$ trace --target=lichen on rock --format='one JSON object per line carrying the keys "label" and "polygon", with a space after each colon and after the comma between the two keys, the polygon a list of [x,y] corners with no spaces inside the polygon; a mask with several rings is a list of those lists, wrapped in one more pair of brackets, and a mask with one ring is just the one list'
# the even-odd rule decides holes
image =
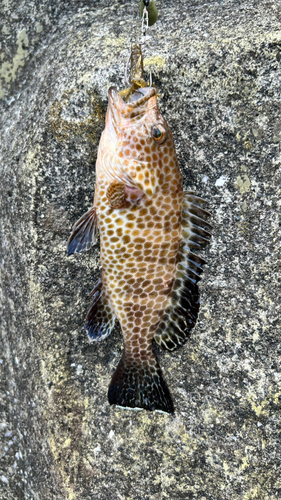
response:
{"label": "lichen on rock", "polygon": [[131,38],[140,27],[139,5],[107,0],[94,2],[4,1],[2,7],[1,48],[1,167],[0,171],[1,319],[0,389],[2,397],[1,420],[0,498],[7,500],[133,499],[138,500],[190,499],[271,500],[281,495],[280,468],[280,298],[280,104],[281,14],[276,2],[261,0],[258,5],[254,0],[209,2],[179,0],[175,2],[157,0],[158,22],[148,30],[151,37],[143,53],[159,92],[160,109],[172,128],[186,187],[209,201],[214,229],[212,242],[204,256],[208,264],[200,284],[201,306],[198,324],[186,346],[172,354],[158,353],[174,399],[175,416],[109,407],[106,389],[123,351],[119,328],[101,344],[88,345],[83,325],[93,285],[99,274],[99,251],[66,257],[66,243],[73,223],[93,204],[96,154],[107,105],[107,87],[124,87],[124,70]]}

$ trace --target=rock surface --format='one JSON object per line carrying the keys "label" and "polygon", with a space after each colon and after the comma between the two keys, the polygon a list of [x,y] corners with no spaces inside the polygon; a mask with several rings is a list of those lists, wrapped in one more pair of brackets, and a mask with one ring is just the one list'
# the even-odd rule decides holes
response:
{"label": "rock surface", "polygon": [[95,177],[95,160],[107,102],[107,88],[113,84],[122,89],[125,60],[132,36],[139,33],[138,2],[26,0],[2,0],[0,24],[1,168],[1,349],[0,498],[7,500],[143,500],[216,499],[271,500],[281,497],[280,462],[280,399],[280,274],[281,88],[281,3],[268,0],[200,0],[158,0],[159,20],[149,31],[151,38],[145,51],[146,69],[152,69],[160,95],[160,107],[173,130],[186,187],[210,200],[214,228],[213,239],[204,256],[208,263],[200,287],[202,300],[200,318],[190,340],[179,352],[158,355],[174,399],[176,415],[121,410],[107,404],[107,386],[123,351],[119,328],[105,342],[89,346],[83,328],[91,288],[99,273],[99,250],[67,258],[65,247],[73,222],[92,205]]}

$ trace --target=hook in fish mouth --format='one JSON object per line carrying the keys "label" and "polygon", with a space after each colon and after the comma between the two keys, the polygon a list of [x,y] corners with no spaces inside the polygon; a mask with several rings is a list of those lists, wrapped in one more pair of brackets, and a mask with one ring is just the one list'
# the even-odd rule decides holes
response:
{"label": "hook in fish mouth", "polygon": [[119,106],[123,109],[127,107],[132,108],[140,106],[139,100],[143,100],[141,104],[145,105],[150,98],[156,94],[156,88],[151,86],[146,87],[137,87],[132,93],[129,98],[127,102],[123,99],[122,95],[124,91],[118,92],[117,87],[109,87],[108,94],[109,102],[111,106]]}

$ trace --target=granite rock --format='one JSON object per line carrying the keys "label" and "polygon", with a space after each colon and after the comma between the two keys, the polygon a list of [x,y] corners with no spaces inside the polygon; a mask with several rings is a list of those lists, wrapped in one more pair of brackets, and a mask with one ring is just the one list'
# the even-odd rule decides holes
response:
{"label": "granite rock", "polygon": [[124,69],[130,44],[140,36],[139,3],[118,0],[56,2],[52,0],[3,0],[1,7],[0,83],[1,129],[0,175],[1,197],[1,348],[0,498],[6,500],[165,500],[193,499],[210,500],[272,500],[281,497],[280,460],[281,449],[280,388],[280,276],[281,86],[281,6],[272,0],[157,1],[159,20],[149,31],[150,38],[144,51],[146,71],[152,70],[159,93],[160,106],[173,131],[186,187],[208,200],[214,226],[212,243],[203,254],[208,263],[200,285],[201,307],[199,321],[188,343],[175,353],[158,353],[176,407],[175,416],[109,407],[106,388],[122,354],[122,339],[118,327],[108,339],[97,345],[88,345],[83,324],[90,302],[89,293],[99,273],[99,250],[67,258],[65,247],[73,222],[92,205],[95,180],[95,161],[107,103],[107,88],[112,85],[124,88]]}

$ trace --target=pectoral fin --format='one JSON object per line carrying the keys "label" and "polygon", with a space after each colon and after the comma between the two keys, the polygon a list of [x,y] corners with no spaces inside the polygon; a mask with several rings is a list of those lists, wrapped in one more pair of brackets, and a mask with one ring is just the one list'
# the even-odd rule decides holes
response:
{"label": "pectoral fin", "polygon": [[198,285],[202,271],[202,267],[205,262],[201,257],[196,254],[192,253],[191,249],[197,249],[204,248],[211,238],[210,231],[211,227],[204,218],[211,215],[199,206],[205,204],[204,200],[195,196],[191,193],[185,193],[182,213],[183,219],[182,241],[179,254],[179,260],[177,265],[174,283],[165,312],[161,319],[154,337],[155,341],[164,349],[172,351],[184,344],[187,340],[193,327],[195,326],[200,306],[200,297]]}
{"label": "pectoral fin", "polygon": [[67,249],[68,255],[75,253],[79,253],[83,251],[86,251],[91,248],[92,245],[96,243],[98,231],[97,224],[97,219],[96,208],[92,207],[89,211],[84,214],[74,225],[67,245]]}

